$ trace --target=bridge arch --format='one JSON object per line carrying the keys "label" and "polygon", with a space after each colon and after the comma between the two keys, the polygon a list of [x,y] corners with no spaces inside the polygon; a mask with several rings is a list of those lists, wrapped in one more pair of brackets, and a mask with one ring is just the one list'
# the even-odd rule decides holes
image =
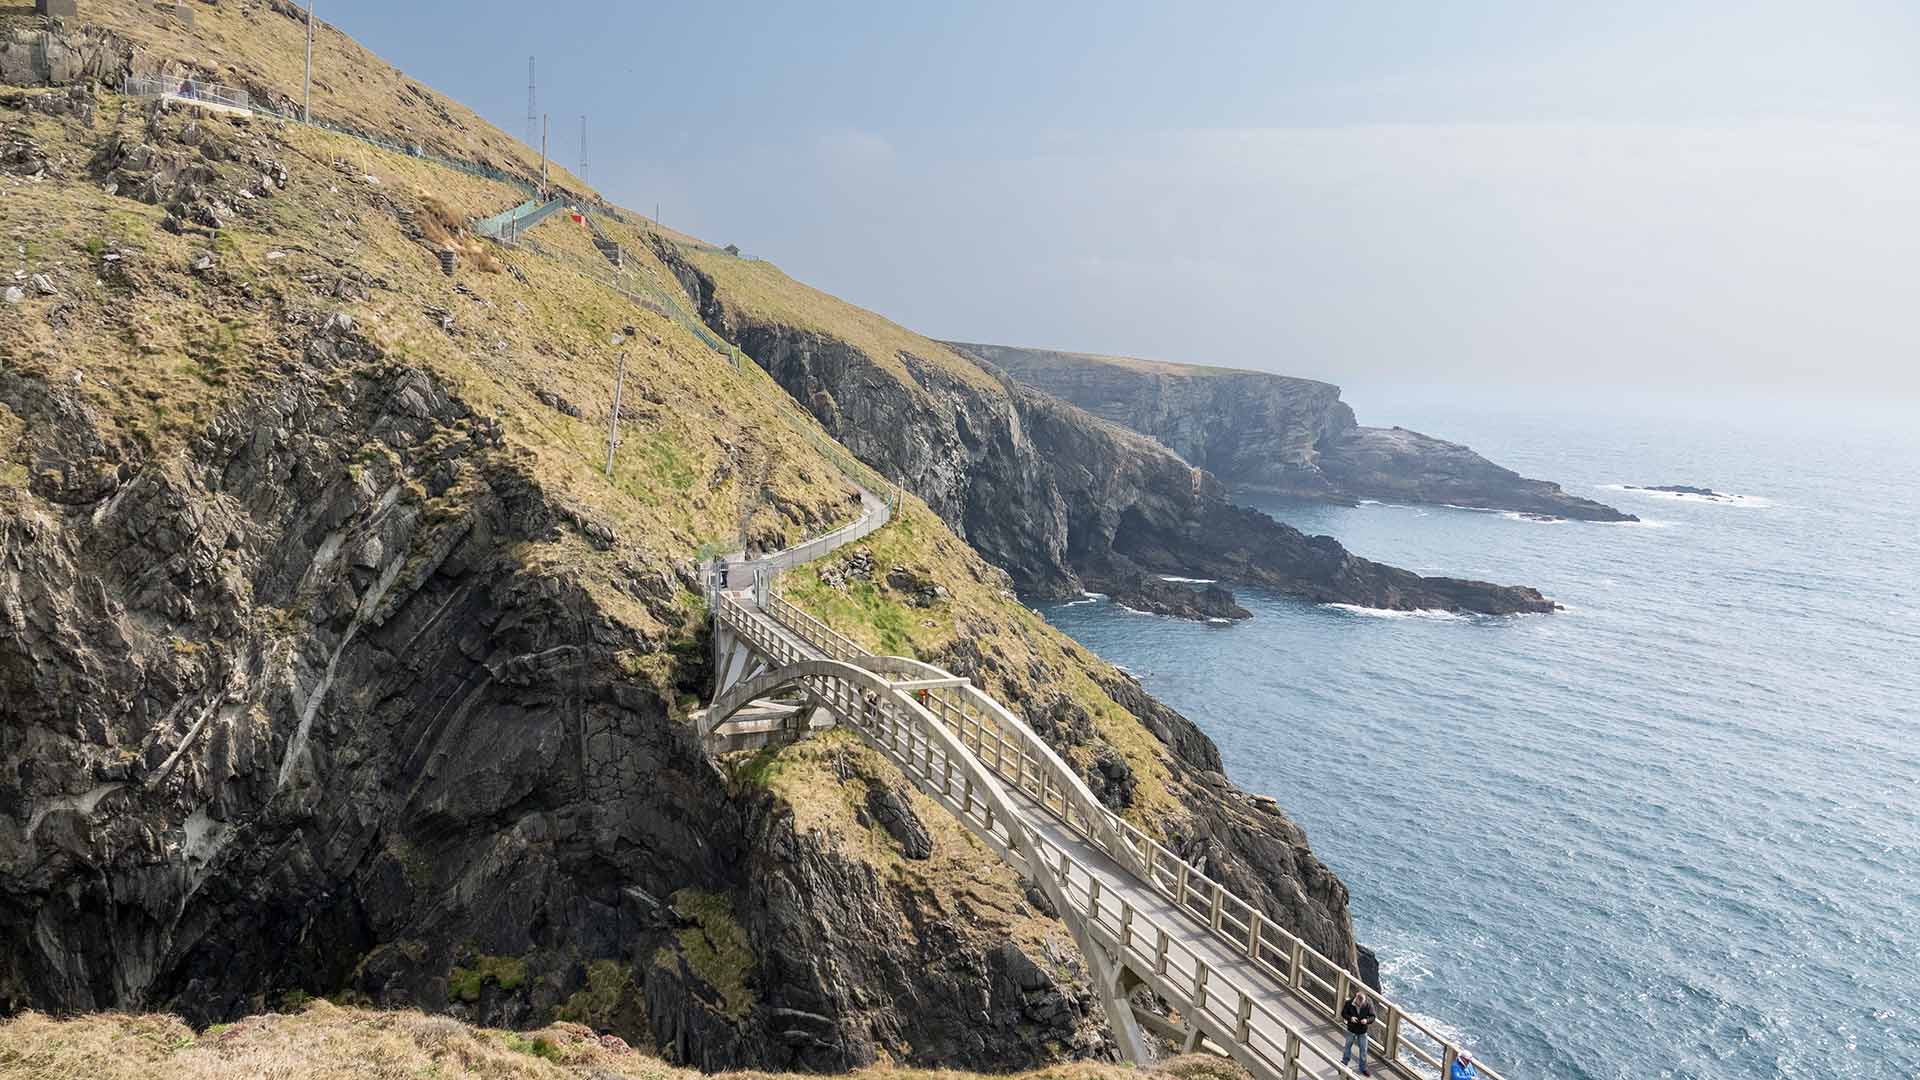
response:
{"label": "bridge arch", "polygon": [[[797,690],[807,704],[786,708],[785,724],[821,708],[894,763],[909,780],[1044,892],[1075,940],[1125,1058],[1146,1061],[1143,1027],[1188,1050],[1205,1042],[1244,1064],[1257,1080],[1292,1080],[1306,1076],[1357,1080],[1359,1073],[1340,1063],[1339,1003],[1358,983],[1349,966],[1334,962],[1188,861],[1096,801],[1076,772],[1019,719],[965,679],[909,658],[872,655],[756,580],[752,593],[712,593],[720,689],[699,727],[704,736],[729,739],[717,729],[755,700]],[[1434,1029],[1433,1022],[1376,995],[1374,1072],[1407,1080],[1447,1073],[1458,1046]],[[1175,1019],[1132,1009],[1127,995],[1142,985],[1173,1009]],[[1499,1074],[1481,1064],[1481,1076],[1501,1080]]]}
{"label": "bridge arch", "polygon": [[996,777],[948,726],[914,695],[914,679],[901,686],[884,677],[883,672],[924,674],[927,665],[897,657],[863,657],[870,665],[820,658],[802,658],[741,680],[717,697],[703,723],[702,735],[710,733],[755,699],[799,688],[813,704],[833,712],[843,725],[899,767],[914,787],[958,819],[1013,868],[1040,887],[1063,920],[1087,964],[1124,1058],[1137,1064],[1150,1060],[1139,1022],[1126,998],[1136,983],[1097,940],[1066,893],[1063,879],[1045,858],[1025,810],[1012,799]]}

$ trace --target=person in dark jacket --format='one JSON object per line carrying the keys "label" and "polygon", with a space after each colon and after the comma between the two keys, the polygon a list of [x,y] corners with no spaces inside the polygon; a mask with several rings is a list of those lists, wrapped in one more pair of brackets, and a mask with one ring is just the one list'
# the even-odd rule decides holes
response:
{"label": "person in dark jacket", "polygon": [[1375,1009],[1364,991],[1356,989],[1351,998],[1343,1005],[1341,1016],[1347,1028],[1341,1064],[1345,1066],[1357,1049],[1357,1065],[1362,1076],[1370,1075],[1367,1065],[1370,1027],[1377,1017]]}

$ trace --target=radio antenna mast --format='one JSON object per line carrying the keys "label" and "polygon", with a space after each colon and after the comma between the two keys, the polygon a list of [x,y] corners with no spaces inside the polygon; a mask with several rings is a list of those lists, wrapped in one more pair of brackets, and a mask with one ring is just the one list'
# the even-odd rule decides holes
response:
{"label": "radio antenna mast", "polygon": [[527,127],[526,144],[532,146],[538,134],[539,117],[536,100],[535,57],[529,56],[529,73],[528,102],[526,120]]}

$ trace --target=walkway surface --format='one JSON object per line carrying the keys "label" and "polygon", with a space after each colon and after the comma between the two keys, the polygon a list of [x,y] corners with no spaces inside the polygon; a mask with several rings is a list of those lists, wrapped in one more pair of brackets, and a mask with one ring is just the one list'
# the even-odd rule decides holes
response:
{"label": "walkway surface", "polygon": [[[1344,1034],[1335,1009],[1358,979],[1094,800],[1078,774],[1020,720],[965,679],[908,658],[874,656],[773,592],[770,575],[878,528],[871,515],[810,544],[745,564],[713,593],[720,686],[712,707],[699,720],[704,736],[726,731],[738,715],[763,746],[785,725],[789,741],[831,724],[845,727],[894,761],[918,789],[950,812],[1021,873],[1043,886],[1080,946],[1124,1055],[1144,1061],[1143,1029],[1170,1039],[1178,1048],[1210,1047],[1233,1056],[1259,1079],[1359,1076],[1339,1063]],[[1375,999],[1379,1016],[1372,1039],[1373,1075],[1438,1077],[1457,1051],[1428,1024],[1389,1001]],[[1142,985],[1169,1008],[1165,1015],[1136,1005]],[[1480,1076],[1501,1080],[1483,1065]]]}

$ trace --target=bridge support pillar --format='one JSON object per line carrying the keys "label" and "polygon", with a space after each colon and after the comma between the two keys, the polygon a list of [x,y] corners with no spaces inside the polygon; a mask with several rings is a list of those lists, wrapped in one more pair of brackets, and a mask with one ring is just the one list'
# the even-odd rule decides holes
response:
{"label": "bridge support pillar", "polygon": [[1122,1059],[1128,1064],[1143,1065],[1150,1064],[1152,1060],[1140,1023],[1128,999],[1129,988],[1123,968],[1102,949],[1077,930],[1074,920],[1068,920],[1069,929],[1080,945],[1082,954],[1089,966],[1091,979],[1108,1019]]}
{"label": "bridge support pillar", "polygon": [[747,643],[730,632],[722,631],[716,634],[716,663],[717,683],[714,695],[716,699],[748,674],[749,666],[753,659],[753,654]]}

